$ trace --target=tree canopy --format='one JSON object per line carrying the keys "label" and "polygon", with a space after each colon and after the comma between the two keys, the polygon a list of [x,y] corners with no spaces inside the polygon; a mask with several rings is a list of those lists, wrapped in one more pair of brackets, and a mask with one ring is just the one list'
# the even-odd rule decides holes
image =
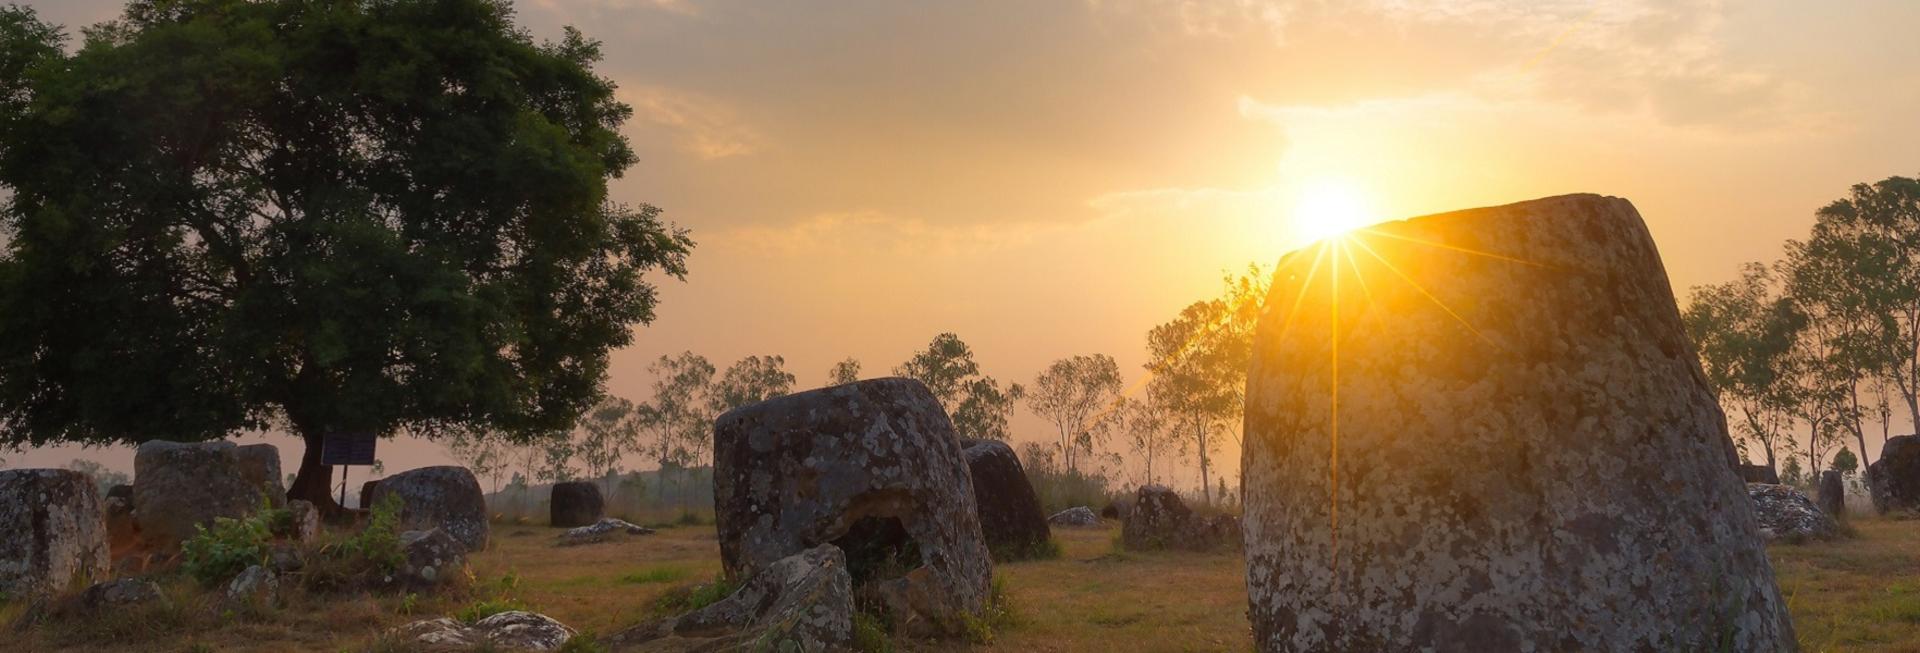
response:
{"label": "tree canopy", "polygon": [[645,273],[681,276],[692,241],[651,207],[611,203],[606,183],[635,163],[619,128],[632,112],[593,69],[600,47],[571,28],[559,41],[534,42],[501,0],[441,0],[314,3],[289,0],[138,0],[119,19],[90,29],[78,50],[68,55],[60,32],[19,7],[0,15],[0,183],[12,196],[0,210],[7,243],[0,251],[0,438],[16,443],[198,440],[248,429],[289,428],[309,444],[292,494],[329,505],[317,442],[335,431],[435,433],[473,425],[512,439],[565,431],[599,398],[610,350],[630,343],[632,326],[652,320],[657,297]]}

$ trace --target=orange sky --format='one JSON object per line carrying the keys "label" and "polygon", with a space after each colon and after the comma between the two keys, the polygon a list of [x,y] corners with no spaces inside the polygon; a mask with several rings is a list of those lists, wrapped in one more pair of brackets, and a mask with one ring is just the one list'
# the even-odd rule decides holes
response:
{"label": "orange sky", "polygon": [[[1215,293],[1222,270],[1272,260],[1299,242],[1290,215],[1301,190],[1338,178],[1390,218],[1578,191],[1628,197],[1647,218],[1677,289],[1732,277],[1739,262],[1777,258],[1782,240],[1803,235],[1815,210],[1857,182],[1920,173],[1919,2],[1436,2],[1385,0],[1333,3],[1242,0],[765,3],[688,0],[522,0],[521,22],[543,37],[570,23],[606,42],[604,66],[637,112],[627,129],[642,162],[614,186],[618,200],[658,204],[699,241],[687,282],[664,284],[658,321],[616,356],[610,391],[643,401],[650,358],[691,348],[722,366],[746,354],[783,354],[804,388],[821,384],[831,363],[852,355],[878,375],[943,330],[960,333],[992,376],[1025,382],[1053,358],[1107,352],[1137,376],[1147,330],[1189,302]],[[116,3],[106,0],[28,0],[69,27],[109,18]],[[402,441],[382,445],[390,471],[439,462],[437,446]],[[9,466],[63,464],[77,453],[67,448],[7,455]],[[1043,425],[1022,409],[1014,423],[1021,439],[1044,438]],[[129,470],[129,449],[87,454]],[[298,446],[277,438],[291,469]]]}

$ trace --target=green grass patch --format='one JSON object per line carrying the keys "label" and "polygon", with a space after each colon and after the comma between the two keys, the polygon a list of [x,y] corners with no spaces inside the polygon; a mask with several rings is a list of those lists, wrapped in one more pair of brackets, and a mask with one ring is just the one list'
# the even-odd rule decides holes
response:
{"label": "green grass patch", "polygon": [[644,569],[621,576],[620,581],[624,583],[641,584],[669,583],[681,580],[688,576],[690,572],[684,567],[672,565],[663,565]]}

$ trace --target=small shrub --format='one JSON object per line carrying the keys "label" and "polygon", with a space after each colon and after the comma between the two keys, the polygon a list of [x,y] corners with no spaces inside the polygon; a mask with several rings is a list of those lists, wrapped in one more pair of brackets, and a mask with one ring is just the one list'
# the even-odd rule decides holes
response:
{"label": "small shrub", "polygon": [[991,582],[989,595],[985,606],[979,615],[961,614],[965,637],[974,644],[985,645],[993,643],[997,632],[1012,627],[1018,622],[1006,593],[1005,577],[996,575]]}
{"label": "small shrub", "polygon": [[182,566],[185,572],[204,586],[211,587],[236,575],[250,566],[265,563],[271,532],[266,521],[260,514],[246,519],[216,518],[211,530],[196,524],[196,534],[182,544]]}
{"label": "small shrub", "polygon": [[712,582],[676,588],[667,592],[657,599],[655,606],[657,611],[663,614],[682,614],[707,607],[727,597],[738,589],[735,583],[722,576],[717,578]]}
{"label": "small shrub", "polygon": [[893,648],[888,626],[883,618],[861,610],[853,615],[852,628],[853,648],[861,653],[892,653]]}
{"label": "small shrub", "polygon": [[401,600],[396,609],[396,613],[409,616],[414,614],[417,610],[419,597],[418,594],[409,592]]}
{"label": "small shrub", "polygon": [[365,562],[373,572],[383,574],[390,574],[405,564],[405,553],[399,538],[398,521],[402,504],[398,495],[390,494],[381,499],[372,509],[366,528],[341,543],[339,550],[343,556]]}
{"label": "small shrub", "polygon": [[582,631],[570,638],[557,649],[555,653],[605,653],[609,649],[598,642],[595,634],[590,631]]}

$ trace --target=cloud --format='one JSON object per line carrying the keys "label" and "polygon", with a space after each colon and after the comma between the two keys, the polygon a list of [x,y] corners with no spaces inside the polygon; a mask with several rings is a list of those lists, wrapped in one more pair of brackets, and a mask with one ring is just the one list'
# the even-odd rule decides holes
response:
{"label": "cloud", "polygon": [[790,225],[753,225],[724,230],[713,238],[717,242],[763,253],[787,256],[870,255],[882,253],[897,256],[967,256],[1030,244],[1038,237],[1071,228],[1067,225],[1047,224],[945,225],[873,211],[823,213]]}
{"label": "cloud", "polygon": [[677,132],[682,150],[704,160],[710,160],[752,154],[762,138],[751,126],[747,125],[727,103],[694,93],[655,86],[643,86],[623,93],[638,117]]}

